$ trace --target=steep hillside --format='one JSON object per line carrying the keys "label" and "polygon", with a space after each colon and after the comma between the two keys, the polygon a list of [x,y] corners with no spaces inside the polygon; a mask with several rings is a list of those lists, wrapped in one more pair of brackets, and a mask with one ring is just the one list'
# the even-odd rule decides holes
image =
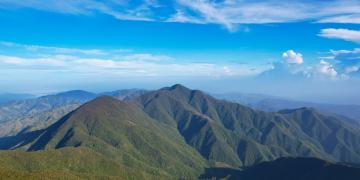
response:
{"label": "steep hillside", "polygon": [[328,154],[332,154],[338,161],[355,162],[360,162],[360,130],[358,127],[339,120],[335,117],[325,115],[312,108],[299,108],[301,109],[289,110],[283,110],[279,112],[284,115],[288,118],[293,120],[301,127],[302,131],[315,140],[320,143],[323,148]]}
{"label": "steep hillside", "polygon": [[[300,120],[305,123],[308,119],[301,119],[297,117],[291,117],[282,113],[269,113],[258,111],[252,109],[238,104],[216,99],[197,90],[192,90],[180,85],[176,85],[171,87],[148,93],[139,98],[138,102],[151,117],[178,129],[187,142],[201,153],[203,157],[209,160],[215,165],[248,166],[264,161],[273,160],[280,157],[289,156],[297,156],[316,157],[331,160],[335,160],[356,162],[360,162],[358,149],[360,149],[359,142],[360,138],[358,129],[352,129],[344,125],[340,120],[333,117],[332,124],[322,117],[323,122],[331,126],[341,127],[345,133],[351,137],[347,145],[338,142],[339,149],[345,149],[350,148],[354,153],[347,155],[344,154],[351,151],[345,151],[341,155],[336,151],[328,151],[326,146],[325,140],[316,136],[312,136],[303,129],[299,123]],[[328,136],[327,142],[336,142],[336,136]],[[328,129],[324,127],[320,127],[317,131],[320,133],[326,132]],[[346,157],[350,155],[353,159]]]}
{"label": "steep hillside", "polygon": [[1,149],[24,149],[28,151],[32,151],[58,149],[65,147],[87,147],[129,168],[138,168],[146,172],[157,176],[168,177],[174,177],[193,178],[199,175],[206,163],[200,155],[183,141],[182,137],[177,133],[176,129],[159,123],[147,116],[137,105],[123,102],[110,97],[103,96],[83,105],[79,108],[47,128],[29,133],[22,133],[13,137],[3,138],[0,142]]}
{"label": "steep hillside", "polygon": [[57,150],[51,150],[31,152],[13,151],[0,151],[0,177],[7,179],[143,179],[145,178],[156,179],[155,177],[136,168],[128,168],[92,150],[87,148],[80,147],[78,148],[65,148]]}

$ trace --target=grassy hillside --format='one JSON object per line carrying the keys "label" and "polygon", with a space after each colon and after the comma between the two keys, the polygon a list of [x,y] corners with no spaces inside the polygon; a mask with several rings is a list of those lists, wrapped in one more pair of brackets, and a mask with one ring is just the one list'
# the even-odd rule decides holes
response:
{"label": "grassy hillside", "polygon": [[128,168],[116,162],[111,160],[100,154],[88,148],[79,147],[81,148],[64,148],[57,150],[51,150],[31,152],[15,151],[0,151],[0,177],[8,179],[55,179],[89,179],[102,178],[106,179],[110,178],[119,179],[136,179],[151,178],[155,179],[155,177],[136,168]]}
{"label": "grassy hillside", "polygon": [[182,137],[171,126],[163,125],[152,119],[135,104],[125,103],[110,97],[100,97],[82,106],[47,128],[42,130],[21,134],[15,137],[3,138],[2,145],[4,149],[23,149],[31,151],[58,149],[66,147],[87,147],[127,167],[134,168],[138,168],[150,174],[161,176],[189,178],[193,178],[198,176],[206,165],[205,161],[196,151],[186,144]]}

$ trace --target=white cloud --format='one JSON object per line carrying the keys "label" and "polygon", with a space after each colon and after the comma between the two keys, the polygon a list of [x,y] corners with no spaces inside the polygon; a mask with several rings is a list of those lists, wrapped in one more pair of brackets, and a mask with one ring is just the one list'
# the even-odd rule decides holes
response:
{"label": "white cloud", "polygon": [[209,23],[216,23],[224,25],[225,27],[231,31],[235,30],[235,26],[233,22],[229,18],[226,13],[220,10],[221,6],[220,7],[216,4],[209,1],[200,0],[196,1],[188,0],[177,0],[178,3],[191,9],[199,13],[200,17],[201,20],[202,18],[204,22]]}
{"label": "white cloud", "polygon": [[18,49],[23,52],[28,51],[32,53],[54,54],[71,54],[80,55],[99,56],[112,54],[119,53],[128,53],[132,51],[128,49],[111,49],[107,50],[97,49],[90,49],[70,48],[61,47],[47,46],[33,45],[25,44],[13,43],[15,42],[0,41],[0,46],[2,46],[14,49]]}
{"label": "white cloud", "polygon": [[330,63],[323,60],[321,60],[319,64],[315,66],[315,70],[317,70],[314,72],[317,72],[321,75],[327,76],[331,78],[332,79],[336,79],[338,75],[338,74],[334,67]]}
{"label": "white cloud", "polygon": [[285,52],[282,55],[282,56],[285,61],[286,62],[292,64],[302,64],[303,62],[303,58],[302,54],[298,53],[296,53],[296,52],[292,50],[289,50]]}
{"label": "white cloud", "polygon": [[360,67],[360,66],[350,66],[345,68],[345,73],[348,74],[359,71]]}
{"label": "white cloud", "polygon": [[0,45],[12,48],[17,48],[35,52],[42,51],[49,53],[50,53],[71,54],[76,53],[87,55],[104,55],[108,53],[107,51],[96,49],[88,49],[68,48],[57,47],[47,46],[32,45],[24,44],[20,44],[12,42],[6,42],[2,41],[1,40]]}
{"label": "white cloud", "polygon": [[187,23],[201,24],[205,24],[205,22],[200,19],[199,18],[188,15],[182,11],[181,10],[177,10],[176,13],[169,17],[166,21],[169,22]]}
{"label": "white cloud", "polygon": [[350,75],[359,72],[360,62],[360,49],[358,48],[356,48],[352,50],[330,50],[329,54],[330,53],[333,57],[333,60],[337,63],[335,64],[338,71],[339,72],[345,75]]}
{"label": "white cloud", "polygon": [[35,9],[66,14],[79,15],[92,15],[98,12],[109,15],[121,20],[131,20],[150,21],[153,19],[147,16],[147,11],[151,11],[146,7],[150,6],[154,6],[156,4],[150,0],[145,0],[141,3],[139,3],[134,6],[130,6],[126,0],[111,1],[89,0],[51,0],[2,0],[0,3],[0,8],[14,8],[12,7],[21,8],[30,8]]}
{"label": "white cloud", "polygon": [[303,58],[302,54],[298,53],[293,50],[288,50],[282,54],[282,56],[283,60],[272,63],[272,67],[269,69],[260,74],[260,77],[271,78],[281,78],[292,79],[296,79],[300,78],[300,79],[304,78],[304,75],[309,76],[309,73],[306,72],[305,66],[302,65],[304,61],[303,62]]}
{"label": "white cloud", "polygon": [[323,37],[328,38],[340,39],[357,43],[360,43],[360,31],[357,30],[341,29],[327,28],[329,29],[322,29],[319,35],[319,36]]}
{"label": "white cloud", "polygon": [[146,54],[132,54],[130,55],[129,55],[122,57],[123,60],[128,61],[165,61],[174,60],[174,58],[164,55],[160,55]]}
{"label": "white cloud", "polygon": [[222,25],[231,31],[235,31],[238,24],[287,23],[285,22],[312,21],[324,23],[360,23],[360,2],[351,0],[347,1],[340,0],[326,1],[309,1],[305,0],[285,1],[270,0],[266,1],[238,0],[224,0],[220,1],[208,0],[179,0],[167,1],[145,0],[136,1],[120,0],[115,1],[85,0],[36,0],[2,0],[0,3],[0,8],[12,9],[17,8],[29,8],[66,14],[79,15],[93,15],[97,13],[101,13],[106,14],[120,20],[147,21],[173,22],[205,24],[209,23]]}
{"label": "white cloud", "polygon": [[0,46],[10,51],[14,50],[18,55],[20,51],[21,56],[15,55],[0,54],[0,69],[7,69],[46,70],[60,71],[67,70],[73,73],[96,72],[115,74],[127,76],[209,76],[219,77],[220,76],[252,76],[260,73],[265,69],[261,67],[255,68],[244,64],[222,63],[224,64],[206,63],[183,63],[179,60],[170,56],[162,54],[140,53],[129,51],[114,49],[116,50],[66,48],[62,47],[45,46],[20,44],[12,42],[0,42]]}
{"label": "white cloud", "polygon": [[[191,77],[200,76],[208,76],[212,77],[227,76],[253,76],[262,72],[261,68],[254,70],[253,68],[246,65],[236,64],[223,64],[201,63],[180,63],[164,61],[159,62],[157,61],[146,61],[146,59],[139,59],[137,58],[133,59],[129,58],[125,60],[119,60],[95,58],[86,58],[71,56],[56,55],[52,56],[34,58],[0,55],[0,69],[8,69],[6,68],[14,69],[18,68],[20,69],[35,70],[40,69],[58,71],[68,70],[72,73],[89,73],[93,72],[97,73],[118,75],[131,77],[134,76],[187,76]],[[155,56],[149,55],[149,57],[157,57]]]}
{"label": "white cloud", "polygon": [[0,55],[0,62],[2,62],[6,64],[17,65],[28,65],[30,64],[26,61],[24,61],[24,59],[17,57],[6,56],[4,55]]}
{"label": "white cloud", "polygon": [[[349,73],[354,72],[360,70],[355,67],[349,68],[346,73],[343,68],[339,66],[339,62],[333,62],[336,60],[336,56],[333,54],[337,54],[347,52],[343,50],[341,51],[332,51],[330,56],[326,56],[326,58],[321,58],[320,63],[304,65],[298,66],[303,63],[303,59],[301,54],[296,52],[292,50],[289,50],[283,53],[283,59],[285,60],[273,64],[273,67],[269,70],[262,73],[262,77],[271,77],[292,79],[296,80],[317,79],[328,80],[332,80],[349,79]],[[325,59],[330,60],[325,62]],[[334,61],[332,62],[328,61]]]}
{"label": "white cloud", "polygon": [[[227,0],[223,1],[199,0],[195,1],[191,0],[176,0],[179,4],[188,8],[201,15],[196,18],[199,20],[208,23],[214,23],[223,25],[230,30],[233,30],[237,24],[252,24],[275,23],[281,23],[301,21],[314,21],[325,22],[327,18],[347,15],[353,17],[360,16],[360,3],[356,1],[342,1],[338,0],[332,1],[304,1],[300,0],[296,1],[276,1],[274,0],[266,1]],[[344,21],[339,22],[339,20],[333,19],[332,22],[339,23],[344,23]],[[350,22],[355,24],[355,21]]]}
{"label": "white cloud", "polygon": [[336,16],[332,17],[324,18],[318,21],[320,23],[340,23],[347,24],[345,23],[354,24],[360,24],[360,14],[355,14],[353,15],[344,15]]}

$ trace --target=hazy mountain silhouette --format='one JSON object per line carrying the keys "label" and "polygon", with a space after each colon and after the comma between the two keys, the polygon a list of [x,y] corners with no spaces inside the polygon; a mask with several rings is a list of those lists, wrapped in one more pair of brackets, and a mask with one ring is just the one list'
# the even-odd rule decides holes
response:
{"label": "hazy mountain silhouette", "polygon": [[61,118],[61,117],[74,110],[84,103],[88,102],[98,96],[107,95],[123,100],[127,100],[132,99],[145,93],[145,90],[137,89],[129,89],[127,90],[121,90],[97,94],[80,90],[76,90],[59,93],[57,94],[44,96],[37,98],[11,102],[0,105],[0,137],[14,135],[21,131],[27,130],[26,131],[42,129],[50,125]]}
{"label": "hazy mountain silhouette", "polygon": [[359,123],[360,121],[360,105],[342,105],[321,103],[317,103],[302,101],[293,100],[284,98],[259,94],[234,93],[225,93],[223,94],[214,94],[215,97],[245,105],[259,110],[270,112],[276,112],[283,109],[295,109],[303,107],[310,107],[315,108],[320,111],[326,113],[330,113],[338,115],[343,116],[342,119]]}

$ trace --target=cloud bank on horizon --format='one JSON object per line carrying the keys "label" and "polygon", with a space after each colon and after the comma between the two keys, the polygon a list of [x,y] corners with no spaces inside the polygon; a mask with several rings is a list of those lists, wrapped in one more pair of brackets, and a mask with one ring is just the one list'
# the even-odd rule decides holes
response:
{"label": "cloud bank on horizon", "polygon": [[146,53],[138,53],[128,49],[83,49],[20,44],[12,42],[0,42],[0,49],[4,49],[8,52],[16,51],[22,55],[0,54],[0,59],[1,69],[12,69],[45,70],[49,72],[68,71],[77,74],[82,73],[95,74],[99,73],[111,75],[119,77],[144,76],[151,76],[155,77],[168,76],[193,76],[198,77],[205,76],[214,78],[230,76],[239,77],[253,77],[267,75],[274,75],[273,78],[281,78],[291,76],[305,78],[327,78],[331,80],[347,80],[353,75],[359,74],[360,64],[360,49],[346,50],[330,50],[327,57],[319,57],[320,61],[316,64],[308,64],[301,53],[292,50],[288,50],[282,53],[282,60],[275,61],[268,65],[258,66],[249,63],[245,64],[240,64],[228,62],[218,63],[205,63],[193,62],[181,63],[181,60],[175,58],[167,55]]}
{"label": "cloud bank on horizon", "polygon": [[146,53],[137,53],[127,49],[113,49],[109,50],[99,49],[82,49],[58,47],[53,47],[34,45],[28,45],[11,42],[0,42],[0,48],[4,49],[8,52],[15,51],[20,52],[21,56],[0,54],[0,59],[1,69],[14,69],[41,70],[51,71],[55,73],[61,71],[68,71],[77,74],[81,74],[85,73],[94,75],[99,73],[118,77],[151,76],[155,77],[168,76],[207,76],[215,78],[222,76],[250,76],[258,74],[262,72],[262,68],[255,68],[247,64],[211,63],[200,63],[196,62],[182,63],[173,57],[167,55]]}

